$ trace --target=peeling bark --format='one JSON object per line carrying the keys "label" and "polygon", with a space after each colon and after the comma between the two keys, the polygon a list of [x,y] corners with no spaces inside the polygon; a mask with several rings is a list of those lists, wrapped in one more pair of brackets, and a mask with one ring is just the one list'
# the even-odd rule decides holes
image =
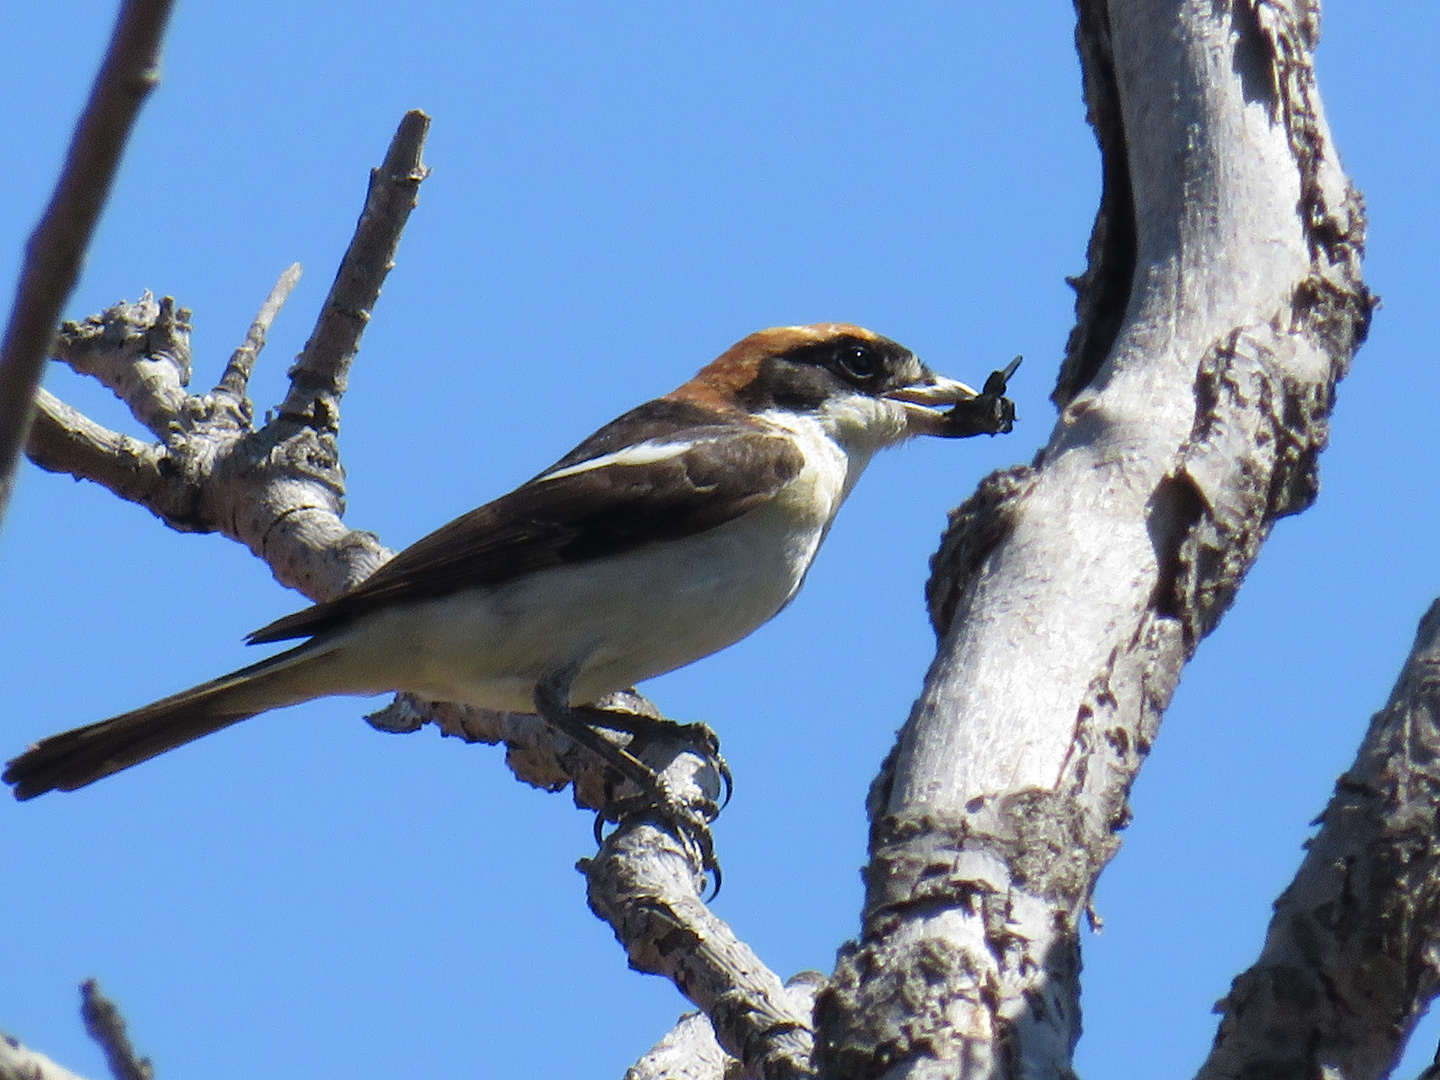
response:
{"label": "peeling bark", "polygon": [[1275,520],[1313,502],[1335,386],[1366,333],[1372,302],[1358,272],[1364,214],[1330,147],[1313,80],[1314,23],[1309,10],[1278,4],[1080,0],[1078,37],[1089,107],[1104,158],[1105,195],[1090,244],[1090,269],[1077,282],[1077,324],[1055,396],[1062,416],[1034,466],[994,475],[952,518],[928,593],[941,645],[922,694],[871,795],[871,850],[862,938],[846,947],[817,1011],[821,1073],[825,1077],[1072,1077],[1071,1056],[1080,1031],[1078,934],[1096,881],[1129,817],[1127,796],[1188,658],[1228,607]]}

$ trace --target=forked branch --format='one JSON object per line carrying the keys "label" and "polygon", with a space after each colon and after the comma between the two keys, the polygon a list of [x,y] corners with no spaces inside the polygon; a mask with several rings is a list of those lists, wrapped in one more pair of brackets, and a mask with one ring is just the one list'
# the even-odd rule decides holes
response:
{"label": "forked branch", "polygon": [[[427,169],[420,158],[429,118],[416,111],[404,117],[382,166],[372,173],[365,208],[310,339],[291,370],[289,393],[271,419],[256,429],[247,385],[271,324],[299,276],[298,266],[284,272],[210,393],[191,394],[190,313],[167,298],[118,304],[97,317],[63,326],[53,353],[110,388],[157,438],[147,442],[104,428],[47,393],[41,395],[38,422],[28,442],[31,458],[45,468],[98,482],[183,531],[218,532],[247,545],[282,581],[315,600],[329,599],[362,580],[392,555],[372,533],[349,530],[342,522],[345,488],[337,441],[340,405],[354,357]],[[404,733],[428,723],[467,741],[506,743],[509,763],[518,778],[553,791],[572,785],[577,803],[623,825],[589,865],[592,905],[608,920],[633,958],[663,956],[646,967],[669,978],[713,1015],[722,1041],[766,1076],[800,1075],[775,1062],[809,1060],[809,1015],[795,1014],[779,980],[704,906],[705,856],[683,829],[628,812],[635,793],[619,783],[600,760],[533,716],[497,713],[403,696],[370,720],[379,729]],[[697,799],[714,800],[717,786],[703,740],[692,744],[659,727],[637,734],[612,733],[632,753],[667,775],[670,791],[695,790]],[[632,696],[611,706],[649,714],[653,706]]]}

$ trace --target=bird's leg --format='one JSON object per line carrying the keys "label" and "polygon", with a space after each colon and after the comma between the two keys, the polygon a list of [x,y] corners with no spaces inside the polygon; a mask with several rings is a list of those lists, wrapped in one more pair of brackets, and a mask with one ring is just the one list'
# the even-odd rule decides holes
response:
{"label": "bird's leg", "polygon": [[596,814],[597,843],[602,839],[601,828],[606,817],[617,821],[651,812],[670,826],[670,831],[696,846],[703,866],[714,873],[717,892],[721,874],[708,825],[719,811],[712,795],[692,779],[681,788],[699,788],[700,799],[680,798],[663,776],[627,750],[610,742],[595,730],[592,723],[638,735],[632,722],[653,736],[663,732],[680,749],[700,758],[703,767],[716,767],[728,781],[728,772],[718,754],[718,740],[705,725],[694,726],[703,731],[703,750],[697,753],[689,726],[625,709],[612,710],[593,706],[571,707],[568,696],[574,677],[574,670],[563,670],[538,680],[533,698],[540,718],[595,753],[641,790],[639,796],[613,800]]}
{"label": "bird's leg", "polygon": [[575,672],[569,670],[561,670],[538,681],[534,693],[534,701],[538,715],[553,727],[594,753],[656,801],[663,801],[665,795],[659,775],[648,765],[623,748],[602,737],[569,703],[569,693]]}
{"label": "bird's leg", "polygon": [[720,749],[719,737],[707,724],[698,722],[685,724],[663,716],[650,701],[631,688],[608,695],[592,706],[581,706],[572,711],[587,718],[587,723],[628,733],[640,740],[651,742],[668,739],[691,747],[719,777],[723,786],[723,794],[714,812],[727,805],[733,792],[733,777]]}

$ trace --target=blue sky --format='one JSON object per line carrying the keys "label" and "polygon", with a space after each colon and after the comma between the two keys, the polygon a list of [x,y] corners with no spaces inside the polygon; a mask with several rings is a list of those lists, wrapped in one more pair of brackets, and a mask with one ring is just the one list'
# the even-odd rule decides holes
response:
{"label": "blue sky", "polygon": [[[1073,315],[1065,275],[1079,273],[1097,194],[1098,158],[1082,112],[1069,4],[509,4],[249,3],[181,0],[167,46],[164,83],[146,108],[69,314],[76,318],[148,288],[194,309],[196,383],[212,384],[278,273],[297,259],[307,274],[276,326],[252,387],[261,408],[276,403],[355,222],[367,175],[406,108],[433,114],[427,180],[344,399],[342,446],[350,480],[349,521],[398,548],[536,472],[609,417],[674,386],[741,335],[768,324],[848,319],[902,340],[939,370],[972,381],[1021,352],[1018,430],[1007,438],[910,445],[878,460],[849,502],[795,605],[742,645],[646,687],[672,716],[714,724],[736,775],[736,795],[716,831],[727,879],[716,909],[782,974],[832,966],[835,947],[858,928],[864,791],[912,701],[933,648],[920,593],[945,514],[989,470],[1029,459],[1054,420],[1047,396]],[[259,1057],[273,1077],[436,1073],[618,1077],[686,1007],[669,983],[630,972],[608,930],[588,913],[574,860],[591,853],[589,816],[512,781],[496,749],[370,731],[356,702],[331,700],[255,720],[77,794],[0,806],[8,885],[0,898],[0,1027],[92,1077],[104,1069],[78,1023],[76,983],[94,974],[120,1002],[161,1076],[247,1077]],[[1367,195],[1372,227],[1367,277],[1386,302],[1339,398],[1317,507],[1278,526],[1236,605],[1190,667],[1134,795],[1136,819],[1096,896],[1105,931],[1085,938],[1085,1076],[1189,1076],[1214,1035],[1210,1007],[1258,951],[1271,901],[1292,875],[1311,821],[1387,693],[1435,586],[1434,274],[1438,9],[1426,0],[1329,0],[1319,64],[1323,93],[1346,166]],[[99,489],[27,469],[0,542],[0,750],[132,707],[247,661],[242,634],[300,605],[251,555],[224,539],[177,535]],[[53,0],[12,17],[0,88],[0,257],[8,281],[47,193],[114,15],[109,3]],[[105,393],[57,370],[46,385],[104,422],[134,430]]]}

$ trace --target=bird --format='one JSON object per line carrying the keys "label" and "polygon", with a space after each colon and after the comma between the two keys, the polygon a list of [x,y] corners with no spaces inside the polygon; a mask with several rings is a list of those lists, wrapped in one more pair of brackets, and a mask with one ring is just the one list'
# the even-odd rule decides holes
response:
{"label": "bird", "polygon": [[983,392],[935,373],[899,343],[851,323],[766,328],[744,338],[675,390],[609,422],[532,480],[423,537],[347,592],[277,620],[248,635],[249,645],[305,639],[277,655],[127,713],[43,739],[9,762],[2,777],[21,801],[54,790],[73,790],[260,713],[324,696],[406,691],[421,698],[538,715],[600,752],[610,745],[583,722],[583,711],[601,698],[715,653],[745,637],[780,612],[795,596],[840,507],[875,453],[917,435],[956,437],[1010,430],[1015,407],[1002,393],[1017,363],[991,376]]}

